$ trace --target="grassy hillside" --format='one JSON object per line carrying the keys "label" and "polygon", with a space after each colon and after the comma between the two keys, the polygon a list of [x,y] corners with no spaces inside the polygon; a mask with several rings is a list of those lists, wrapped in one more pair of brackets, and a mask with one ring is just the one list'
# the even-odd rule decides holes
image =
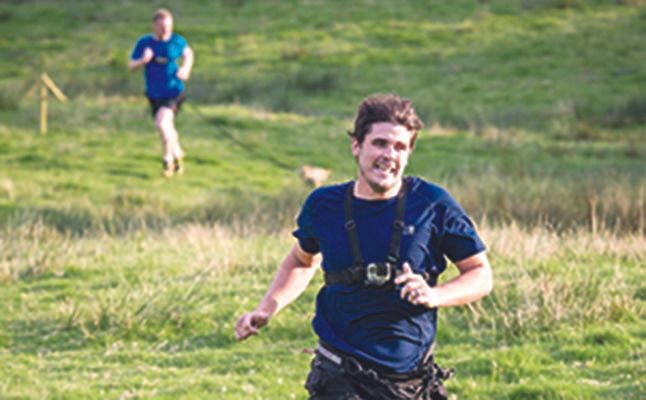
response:
{"label": "grassy hillside", "polygon": [[[0,191],[0,220],[50,212],[68,215],[62,204],[74,211],[73,224],[61,223],[71,230],[102,223],[99,214],[145,213],[145,218],[183,220],[215,213],[245,192],[248,201],[302,191],[294,172],[305,163],[334,168],[334,180],[348,179],[353,170],[344,136],[357,103],[369,93],[396,91],[413,99],[429,128],[414,158],[411,171],[450,186],[476,217],[535,222],[538,218],[560,228],[591,223],[588,208],[597,208],[601,224],[638,229],[643,228],[644,126],[646,102],[642,94],[646,76],[643,41],[645,10],[638,2],[591,1],[455,2],[448,6],[437,2],[358,2],[334,4],[330,2],[184,2],[175,8],[177,30],[185,35],[198,54],[196,67],[188,89],[190,101],[179,121],[189,155],[189,175],[170,192],[157,178],[158,145],[145,111],[140,73],[127,73],[125,64],[135,38],[149,30],[150,5],[143,2],[113,2],[107,4],[37,1],[0,5],[0,49],[10,56],[0,60],[0,124],[1,156],[12,172],[4,174]],[[47,139],[32,136],[37,124],[37,100],[33,94],[24,96],[41,71],[47,71],[73,100],[69,106],[52,105],[50,126],[53,132]],[[124,210],[123,204],[134,204],[136,210]]]}
{"label": "grassy hillside", "polygon": [[[187,155],[186,175],[168,180],[160,176],[160,146],[145,102],[141,73],[127,73],[126,60],[137,37],[148,31],[151,12],[167,3],[135,1],[91,2],[33,0],[0,2],[0,224],[0,398],[185,398],[266,399],[305,398],[303,384],[310,357],[301,351],[316,344],[309,325],[320,275],[302,298],[272,322],[264,334],[240,345],[233,338],[234,319],[259,301],[276,265],[292,244],[293,219],[309,189],[297,176],[304,163],[332,169],[332,183],[354,178],[347,135],[357,103],[370,93],[395,91],[412,99],[426,122],[408,171],[445,185],[477,221],[489,247],[496,278],[494,295],[472,306],[441,312],[438,359],[459,371],[448,387],[460,399],[541,399],[644,398],[644,265],[646,197],[646,44],[646,9],[641,1],[529,0],[453,1],[186,1],[169,6],[176,16],[176,26],[196,51],[196,64],[178,126]],[[38,100],[32,88],[40,72],[47,71],[70,98],[69,104],[50,103],[50,134],[38,136]]]}
{"label": "grassy hillside", "polygon": [[[414,99],[426,120],[450,125],[543,126],[547,119],[561,123],[582,121],[595,127],[625,126],[644,121],[645,101],[642,86],[645,79],[643,39],[646,15],[640,1],[531,0],[478,2],[467,0],[444,2],[302,1],[261,1],[182,2],[174,7],[177,31],[185,35],[197,52],[197,62],[190,90],[191,98],[205,102],[230,102],[235,100],[273,110],[347,117],[365,94],[380,91],[398,91]],[[0,81],[11,88],[21,87],[45,69],[74,97],[83,94],[134,95],[141,93],[140,76],[124,74],[125,61],[137,37],[149,31],[149,17],[153,6],[145,2],[117,1],[104,4],[59,1],[22,1],[20,7],[10,2],[0,6],[3,59],[0,63]],[[6,106],[14,105],[13,94],[4,94]]]}
{"label": "grassy hillside", "polygon": [[[332,169],[332,181],[350,179],[355,171],[346,131],[351,128],[351,120],[286,113],[273,113],[236,105],[201,106],[187,105],[178,122],[183,144],[188,154],[186,176],[168,181],[161,178],[159,142],[142,100],[126,101],[84,97],[66,105],[55,105],[51,117],[51,133],[45,137],[34,133],[35,113],[0,112],[16,124],[0,126],[0,160],[6,168],[0,179],[0,222],[15,226],[27,221],[42,219],[64,231],[78,232],[96,228],[119,232],[144,225],[158,227],[186,221],[218,222],[227,215],[243,216],[261,206],[275,211],[266,217],[273,219],[276,210],[278,226],[290,226],[307,189],[299,179],[298,170],[301,165],[316,165]],[[593,219],[598,226],[626,232],[643,231],[645,191],[643,177],[646,171],[644,143],[597,141],[556,141],[517,131],[490,128],[481,136],[459,131],[435,130],[423,132],[407,172],[426,177],[448,187],[476,219],[499,223],[514,221],[530,226],[540,221],[562,230],[590,225]]]}

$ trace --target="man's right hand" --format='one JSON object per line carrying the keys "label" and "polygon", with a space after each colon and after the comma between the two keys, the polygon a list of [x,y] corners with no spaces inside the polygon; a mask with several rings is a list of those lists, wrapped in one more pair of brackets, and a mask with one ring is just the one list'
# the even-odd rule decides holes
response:
{"label": "man's right hand", "polygon": [[255,310],[251,312],[246,313],[240,317],[236,324],[235,329],[236,336],[237,340],[242,341],[248,338],[249,336],[257,334],[259,329],[266,325],[270,319],[270,315],[265,312]]}
{"label": "man's right hand", "polygon": [[154,57],[154,53],[152,49],[148,47],[146,47],[143,52],[142,58],[141,59],[144,64],[148,64],[153,58]]}

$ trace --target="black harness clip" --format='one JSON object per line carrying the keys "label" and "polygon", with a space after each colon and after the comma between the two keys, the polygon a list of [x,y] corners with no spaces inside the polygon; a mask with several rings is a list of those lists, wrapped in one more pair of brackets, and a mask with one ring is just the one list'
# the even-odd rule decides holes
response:
{"label": "black harness clip", "polygon": [[364,283],[367,286],[382,286],[391,281],[395,268],[393,264],[387,262],[385,263],[370,263],[366,268]]}

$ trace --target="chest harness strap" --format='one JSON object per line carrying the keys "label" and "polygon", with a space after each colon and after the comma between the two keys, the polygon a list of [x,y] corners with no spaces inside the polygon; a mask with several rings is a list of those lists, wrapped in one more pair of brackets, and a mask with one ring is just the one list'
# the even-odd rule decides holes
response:
{"label": "chest harness strap", "polygon": [[356,222],[353,215],[352,202],[354,183],[349,184],[345,194],[344,202],[345,222],[345,228],[348,234],[353,260],[353,267],[332,273],[325,273],[325,285],[361,283],[367,286],[383,286],[390,283],[394,280],[396,269],[400,259],[400,247],[404,224],[404,217],[407,189],[407,181],[404,177],[400,190],[397,195],[397,201],[391,241],[388,254],[385,262],[371,263],[365,266],[364,260],[361,254],[360,245]]}

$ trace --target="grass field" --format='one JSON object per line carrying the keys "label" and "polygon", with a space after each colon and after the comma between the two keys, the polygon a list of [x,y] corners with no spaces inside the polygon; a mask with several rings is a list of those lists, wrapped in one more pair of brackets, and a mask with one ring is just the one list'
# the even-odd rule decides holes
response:
{"label": "grass field", "polygon": [[[126,59],[136,38],[147,31],[152,10],[166,4],[135,1],[89,2],[32,0],[0,3],[0,228],[0,398],[183,398],[264,399],[307,398],[302,387],[316,340],[309,325],[320,274],[304,296],[273,320],[262,335],[239,345],[232,335],[236,317],[257,304],[282,257],[291,246],[294,217],[310,188],[301,182],[297,169],[305,164],[331,168],[333,183],[353,178],[355,170],[347,138],[356,104],[369,93],[395,91],[414,100],[426,125],[407,171],[446,186],[475,219],[489,247],[497,285],[491,296],[471,306],[441,311],[437,356],[441,364],[458,369],[447,385],[454,399],[640,399],[646,396],[645,340],[646,124],[646,8],[641,0],[605,1],[566,0],[416,1],[188,1],[172,6],[177,27],[197,52],[196,64],[178,125],[187,154],[187,175],[167,180],[160,177],[160,146],[142,94],[142,76],[126,72]],[[69,104],[50,103],[49,135],[38,135],[38,97],[27,93],[43,70],[49,73],[70,98]]]}

